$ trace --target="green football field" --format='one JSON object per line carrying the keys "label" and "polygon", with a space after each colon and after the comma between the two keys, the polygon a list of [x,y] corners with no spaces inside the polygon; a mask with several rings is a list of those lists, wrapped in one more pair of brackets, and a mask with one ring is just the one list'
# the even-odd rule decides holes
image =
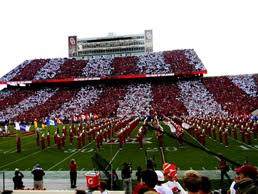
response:
{"label": "green football field", "polygon": [[[81,149],[77,149],[77,145],[75,140],[73,145],[69,145],[69,137],[67,138],[65,148],[62,150],[58,150],[51,139],[51,146],[43,150],[36,145],[36,135],[34,134],[27,136],[21,136],[21,153],[16,153],[16,137],[0,137],[0,171],[11,171],[17,168],[24,170],[31,170],[34,165],[38,163],[46,170],[53,171],[67,171],[69,162],[73,157],[77,162],[80,170],[84,171],[89,170],[93,170],[95,167],[92,162],[91,158],[95,152],[112,164],[112,168],[117,169],[121,169],[124,162],[130,162],[134,170],[139,166],[143,168],[145,167],[147,159],[152,158],[155,162],[158,170],[162,168],[162,161],[154,131],[149,130],[145,138],[144,149],[139,149],[139,144],[135,142],[127,142],[120,151],[118,143],[110,144],[104,144],[102,148],[97,151],[95,141],[88,143]],[[164,152],[167,162],[174,163],[182,170],[192,169],[201,170],[216,170],[218,165],[218,160],[216,157],[205,152],[200,149],[193,147],[185,143],[181,146],[179,146],[177,140],[164,135]],[[258,166],[258,140],[252,139],[252,144],[248,145],[238,140],[230,138],[228,147],[210,138],[206,138],[206,148],[213,152],[222,154],[229,159],[242,164],[246,162],[255,166]],[[191,142],[198,146],[202,146],[197,141],[186,132],[184,135],[184,140]],[[140,125],[131,133],[131,139],[135,138]],[[168,132],[169,128],[162,124],[165,130]],[[49,127],[52,134],[54,130],[54,127]]]}

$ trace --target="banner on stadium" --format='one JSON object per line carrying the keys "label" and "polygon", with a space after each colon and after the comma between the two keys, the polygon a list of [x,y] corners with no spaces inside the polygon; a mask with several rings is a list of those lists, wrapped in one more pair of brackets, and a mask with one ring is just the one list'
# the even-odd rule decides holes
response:
{"label": "banner on stadium", "polygon": [[77,56],[77,36],[69,36],[68,39],[68,51],[69,57],[73,57]]}

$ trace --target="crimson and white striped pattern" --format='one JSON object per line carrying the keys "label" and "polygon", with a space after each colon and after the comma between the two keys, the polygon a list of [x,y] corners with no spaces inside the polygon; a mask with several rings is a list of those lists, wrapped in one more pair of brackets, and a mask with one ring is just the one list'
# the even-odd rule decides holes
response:
{"label": "crimson and white striped pattern", "polygon": [[32,60],[27,60],[23,62],[23,63],[19,65],[11,71],[5,75],[1,78],[0,77],[0,81],[9,81],[13,79],[16,75],[18,75],[23,68],[30,63],[31,63]]}
{"label": "crimson and white striped pattern", "polygon": [[70,101],[66,102],[61,106],[59,110],[55,110],[52,114],[51,116],[52,118],[57,117],[61,119],[68,118],[72,118],[72,116],[77,115],[84,114],[83,110],[85,110],[89,105],[94,103],[99,97],[102,91],[102,89],[98,89],[92,86],[86,86],[82,88],[81,89]]}
{"label": "crimson and white striped pattern", "polygon": [[216,102],[212,94],[211,95],[207,89],[200,80],[197,81],[179,81],[177,84],[180,90],[181,99],[183,102],[190,116],[203,115],[214,113],[227,114],[227,112],[223,111],[221,105]]}
{"label": "crimson and white striped pattern", "polygon": [[64,63],[64,59],[62,58],[54,58],[56,59],[52,59],[41,68],[34,77],[34,80],[43,80],[50,79],[54,78],[57,73],[57,72],[60,68],[60,66]]}
{"label": "crimson and white striped pattern", "polygon": [[15,118],[15,117],[24,112],[30,109],[35,108],[36,108],[37,105],[45,103],[52,95],[54,95],[57,90],[58,89],[52,90],[54,89],[44,89],[36,92],[35,95],[29,97],[25,99],[19,103],[13,106],[9,107],[8,107],[3,111],[0,112],[0,117],[2,120]]}
{"label": "crimson and white striped pattern", "polygon": [[148,84],[132,84],[128,86],[127,92],[124,98],[124,99],[119,102],[119,107],[117,110],[117,116],[119,117],[123,117],[140,116],[138,117],[146,116],[150,114],[151,106],[151,102],[153,98],[152,95],[151,88],[151,84],[147,83]]}
{"label": "crimson and white striped pattern", "polygon": [[258,96],[257,95],[257,88],[254,78],[253,79],[252,75],[239,75],[237,76],[228,76],[229,79],[237,86],[241,89],[248,95],[254,97]]}

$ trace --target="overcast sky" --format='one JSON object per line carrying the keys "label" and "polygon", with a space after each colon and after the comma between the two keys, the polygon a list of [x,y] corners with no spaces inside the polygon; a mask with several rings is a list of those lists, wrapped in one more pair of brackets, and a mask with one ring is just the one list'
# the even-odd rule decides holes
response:
{"label": "overcast sky", "polygon": [[110,32],[114,32],[118,35],[141,33],[146,29],[153,29],[154,51],[159,51],[188,48],[194,48],[208,70],[208,75],[227,75],[251,73],[258,73],[258,64],[257,60],[258,52],[258,0],[252,0],[139,0],[0,0],[0,77],[27,59],[42,58],[46,58],[67,57],[68,53],[67,37],[70,35],[76,35],[81,38],[104,36]]}

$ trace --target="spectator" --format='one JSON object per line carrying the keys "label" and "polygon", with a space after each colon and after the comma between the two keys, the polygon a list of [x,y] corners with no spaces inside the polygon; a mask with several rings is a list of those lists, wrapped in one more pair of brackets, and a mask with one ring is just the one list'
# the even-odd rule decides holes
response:
{"label": "spectator", "polygon": [[199,194],[210,194],[211,192],[211,183],[208,177],[204,176],[201,176],[201,182],[200,187]]}
{"label": "spectator", "polygon": [[115,170],[113,168],[112,171],[108,180],[107,187],[108,185],[108,189],[113,190],[119,189],[118,188],[118,182],[117,182],[118,180],[118,176]]}
{"label": "spectator", "polygon": [[158,179],[158,181],[155,187],[153,188],[160,194],[173,194],[172,190],[170,189],[169,188],[167,185],[162,184],[165,180],[163,173],[164,172],[158,171],[156,169],[155,173],[156,172]]}
{"label": "spectator", "polygon": [[130,165],[128,163],[124,163],[123,166],[123,168],[121,174],[123,182],[123,189],[125,192],[125,194],[131,194],[132,192],[132,188],[131,175],[132,171]]}
{"label": "spectator", "polygon": [[156,173],[155,172],[155,171],[147,169],[147,170],[142,171],[142,181],[145,186],[144,188],[140,189],[139,194],[158,194],[158,193],[154,188],[156,185],[158,181],[158,178]]}
{"label": "spectator", "polygon": [[14,189],[23,189],[24,187],[23,183],[22,178],[24,178],[24,176],[22,172],[20,172],[20,171],[17,167],[15,170],[15,176],[13,178],[14,185]]}
{"label": "spectator", "polygon": [[98,190],[99,190],[101,194],[109,194],[109,192],[106,187],[106,183],[102,182],[100,182],[98,186]]}
{"label": "spectator", "polygon": [[135,174],[137,178],[137,182],[140,182],[141,181],[141,177],[142,169],[139,165],[137,168],[136,174]]}
{"label": "spectator", "polygon": [[164,178],[168,181],[162,185],[166,185],[173,193],[184,194],[186,193],[184,189],[180,184],[178,181],[177,174],[177,169],[176,165],[167,163],[164,163],[163,166],[163,170]]}
{"label": "spectator", "polygon": [[36,164],[33,169],[31,173],[33,174],[34,178],[34,189],[43,189],[43,177],[45,174],[44,170],[43,170],[39,164]]}
{"label": "spectator", "polygon": [[239,194],[257,194],[258,192],[257,177],[258,173],[256,168],[254,166],[250,165],[244,165],[239,168],[234,169],[238,176],[238,179],[236,183],[236,193]]}
{"label": "spectator", "polygon": [[201,178],[198,172],[190,170],[191,171],[186,171],[183,178],[183,183],[186,189],[188,194],[198,194],[199,190],[200,190],[201,182]]}
{"label": "spectator", "polygon": [[225,175],[230,183],[231,181],[231,180],[228,174],[226,173],[229,171],[229,167],[226,162],[223,158],[223,156],[219,162],[218,168],[220,169],[221,173],[220,186],[223,186],[224,177]]}
{"label": "spectator", "polygon": [[76,188],[77,174],[77,169],[78,167],[76,162],[75,159],[72,159],[70,162],[69,166],[70,174],[70,178],[71,188]]}

